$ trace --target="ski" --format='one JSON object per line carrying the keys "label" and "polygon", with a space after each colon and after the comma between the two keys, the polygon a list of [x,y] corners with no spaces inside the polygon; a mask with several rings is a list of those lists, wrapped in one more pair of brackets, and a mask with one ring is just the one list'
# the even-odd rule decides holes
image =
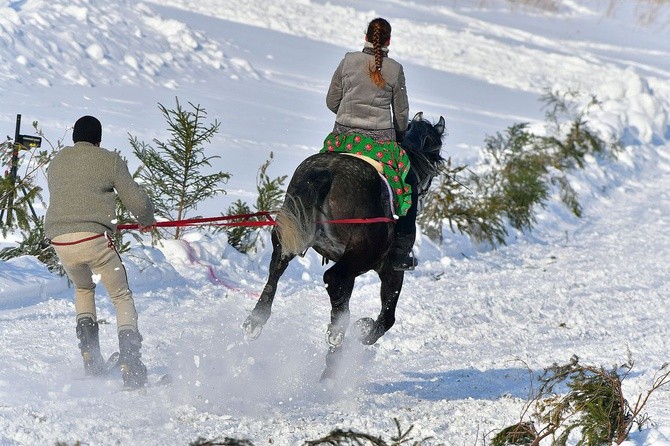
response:
{"label": "ski", "polygon": [[146,385],[137,387],[124,387],[122,391],[131,392],[138,391],[141,393],[145,393],[148,389],[158,387],[167,386],[172,384],[173,380],[171,374],[164,374],[157,379],[153,381],[149,381]]}
{"label": "ski", "polygon": [[157,380],[151,385],[154,386],[164,386],[172,384],[173,380],[171,375],[169,374],[165,374],[161,376],[160,376],[158,380]]}
{"label": "ski", "polygon": [[104,376],[108,375],[114,370],[119,367],[119,358],[120,356],[119,352],[115,352],[110,355],[110,356],[105,363],[104,372],[100,375]]}
{"label": "ski", "polygon": [[119,366],[119,356],[120,356],[118,352],[114,352],[105,362],[102,369],[100,373],[94,374],[88,374],[81,377],[75,378],[78,380],[107,379]]}

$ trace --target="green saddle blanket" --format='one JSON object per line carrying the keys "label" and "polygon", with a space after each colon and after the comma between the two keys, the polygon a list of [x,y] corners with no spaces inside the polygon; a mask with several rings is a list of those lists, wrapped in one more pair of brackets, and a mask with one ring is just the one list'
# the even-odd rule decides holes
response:
{"label": "green saddle blanket", "polygon": [[407,153],[396,141],[376,141],[371,138],[358,134],[343,134],[337,135],[330,133],[324,141],[324,145],[320,152],[343,152],[367,157],[379,162],[382,166],[383,173],[389,184],[393,193],[393,205],[396,216],[405,216],[412,203],[411,195],[412,191],[411,186],[404,181],[410,168],[410,163]]}

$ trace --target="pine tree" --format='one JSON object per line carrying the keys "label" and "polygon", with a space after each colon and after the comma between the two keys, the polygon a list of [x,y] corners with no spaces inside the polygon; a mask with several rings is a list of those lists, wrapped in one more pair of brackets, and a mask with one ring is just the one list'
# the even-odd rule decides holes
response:
{"label": "pine tree", "polygon": [[[124,242],[124,236],[129,235],[135,239],[135,241],[141,244],[143,243],[143,239],[137,231],[119,229],[110,235],[117,252],[122,253],[129,251],[131,247],[131,242],[128,241]],[[115,197],[116,217],[116,225],[131,224],[135,222],[135,218],[123,203],[117,194]],[[139,174],[143,167],[139,167],[132,175],[133,179],[137,181],[139,178]],[[122,157],[124,161],[128,162],[125,157]]]}
{"label": "pine tree", "polygon": [[[155,205],[157,217],[168,220],[182,220],[203,201],[226,191],[220,187],[230,179],[230,174],[222,171],[206,175],[202,173],[203,169],[211,167],[210,161],[220,157],[205,155],[205,143],[209,143],[220,127],[220,123],[216,120],[207,127],[203,121],[206,117],[206,109],[188,102],[193,110],[185,110],[176,98],[176,109],[169,109],[159,103],[159,108],[167,121],[170,138],[166,143],[154,138],[155,148],[130,135],[130,143],[134,153],[144,164],[139,175]],[[177,226],[174,236],[178,240],[184,230]]]}

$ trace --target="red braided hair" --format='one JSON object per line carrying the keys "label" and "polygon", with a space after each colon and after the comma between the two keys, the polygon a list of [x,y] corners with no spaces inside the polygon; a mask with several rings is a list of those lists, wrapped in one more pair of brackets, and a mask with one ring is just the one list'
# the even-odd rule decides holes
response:
{"label": "red braided hair", "polygon": [[367,41],[373,45],[373,47],[375,62],[374,66],[370,65],[368,69],[369,74],[373,82],[380,88],[384,86],[386,82],[382,75],[381,68],[382,70],[383,56],[382,47],[389,43],[391,35],[391,26],[388,21],[382,18],[376,18],[369,23],[366,35]]}

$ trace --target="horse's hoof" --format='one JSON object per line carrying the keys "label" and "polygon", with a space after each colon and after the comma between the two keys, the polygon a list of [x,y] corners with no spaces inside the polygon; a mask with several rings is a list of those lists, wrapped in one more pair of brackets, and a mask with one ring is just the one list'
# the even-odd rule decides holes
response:
{"label": "horse's hoof", "polygon": [[245,321],[242,326],[244,332],[244,336],[246,341],[251,341],[255,340],[259,337],[261,333],[263,328],[263,324],[258,320],[252,316],[249,316]]}
{"label": "horse's hoof", "polygon": [[340,347],[343,342],[345,333],[344,330],[338,327],[334,327],[331,323],[330,325],[329,323],[326,335],[326,339],[328,344],[331,349],[335,349]]}
{"label": "horse's hoof", "polygon": [[323,371],[320,377],[319,382],[326,385],[327,387],[331,387],[334,383],[335,378],[335,374],[334,370],[329,369],[331,368],[326,367]]}
{"label": "horse's hoof", "polygon": [[381,334],[376,333],[379,331],[378,326],[374,319],[367,317],[357,320],[353,325],[353,329],[358,340],[362,343],[366,345],[372,345],[378,340]]}
{"label": "horse's hoof", "polygon": [[373,329],[375,325],[374,319],[367,317],[356,320],[358,321],[353,324],[353,328],[356,338],[362,341],[366,337],[368,336]]}
{"label": "horse's hoof", "polygon": [[339,348],[330,348],[326,356],[326,366],[322,373],[319,382],[326,383],[331,385],[333,384],[337,374],[338,367],[342,357],[342,349],[338,347]]}

